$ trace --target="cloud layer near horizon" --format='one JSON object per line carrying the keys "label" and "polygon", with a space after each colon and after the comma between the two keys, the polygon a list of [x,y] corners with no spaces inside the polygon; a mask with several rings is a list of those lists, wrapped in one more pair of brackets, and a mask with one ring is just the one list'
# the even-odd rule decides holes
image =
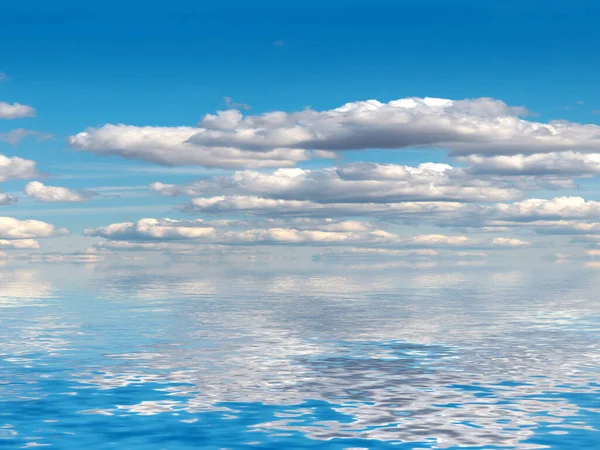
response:
{"label": "cloud layer near horizon", "polygon": [[[40,261],[93,261],[107,253],[125,251],[157,251],[180,254],[209,249],[262,246],[293,246],[336,247],[323,253],[349,256],[434,257],[440,250],[466,254],[552,246],[564,236],[568,245],[598,246],[600,233],[600,203],[587,198],[579,183],[600,174],[600,126],[563,121],[537,122],[526,109],[489,98],[454,100],[435,98],[404,98],[385,103],[374,100],[351,102],[330,110],[272,111],[254,115],[229,100],[227,110],[204,115],[196,126],[143,126],[110,123],[82,131],[67,138],[72,150],[169,166],[195,166],[220,170],[218,175],[178,182],[156,181],[143,193],[135,193],[158,202],[161,196],[183,198],[175,210],[167,208],[156,218],[141,215],[126,221],[103,221],[81,233],[97,240],[88,252],[74,251],[62,258],[49,251]],[[27,180],[20,191],[0,193],[0,204],[12,208],[17,199],[48,203],[85,203],[96,194],[93,190],[50,185],[40,181],[36,162],[22,157],[0,155],[0,182]],[[7,217],[0,220],[0,246],[7,249],[37,248],[38,240],[66,233],[43,221],[22,221]],[[422,160],[411,165],[370,160],[375,149],[393,152],[395,161],[402,161],[405,149],[412,149],[412,161],[420,150],[441,149],[445,163]],[[0,119],[31,118],[37,111],[28,105],[0,103]],[[45,140],[51,136],[21,127],[0,133],[0,141],[15,145],[30,135]],[[127,191],[128,187],[101,186],[92,203]],[[340,161],[347,152],[354,152],[351,163]],[[202,217],[184,220],[185,215]]]}

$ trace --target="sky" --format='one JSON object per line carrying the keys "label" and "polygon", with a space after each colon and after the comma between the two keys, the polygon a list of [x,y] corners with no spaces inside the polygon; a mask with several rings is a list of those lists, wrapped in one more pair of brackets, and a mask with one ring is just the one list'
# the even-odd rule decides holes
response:
{"label": "sky", "polygon": [[200,2],[175,0],[170,2],[48,2],[24,0],[0,4],[0,253],[5,260],[95,262],[128,259],[234,257],[301,257],[320,262],[393,260],[413,264],[435,264],[441,261],[478,265],[493,261],[557,261],[593,265],[600,260],[600,94],[597,87],[600,4],[590,1],[525,0],[517,1],[433,0]]}

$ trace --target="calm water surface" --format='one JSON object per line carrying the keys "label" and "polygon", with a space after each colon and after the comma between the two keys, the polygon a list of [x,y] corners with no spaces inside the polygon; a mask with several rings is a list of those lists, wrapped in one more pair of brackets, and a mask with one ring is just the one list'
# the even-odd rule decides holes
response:
{"label": "calm water surface", "polygon": [[0,449],[45,446],[61,449],[241,449],[498,449],[600,449],[600,270],[551,266],[545,269],[479,268],[331,267],[320,263],[301,270],[270,267],[199,263],[165,267],[120,267],[36,266],[0,269]]}

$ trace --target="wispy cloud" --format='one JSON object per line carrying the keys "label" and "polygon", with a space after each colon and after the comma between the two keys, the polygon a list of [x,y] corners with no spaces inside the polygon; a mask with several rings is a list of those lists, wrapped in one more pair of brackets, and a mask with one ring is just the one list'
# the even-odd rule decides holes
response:
{"label": "wispy cloud", "polygon": [[54,136],[51,134],[41,132],[22,128],[18,128],[9,131],[0,133],[0,141],[2,141],[12,145],[16,145],[26,138],[31,137],[35,138],[38,141],[42,141],[54,139]]}
{"label": "wispy cloud", "polygon": [[234,102],[231,97],[224,97],[224,100],[226,105],[229,109],[246,110],[250,110],[251,108],[248,104],[242,103]]}

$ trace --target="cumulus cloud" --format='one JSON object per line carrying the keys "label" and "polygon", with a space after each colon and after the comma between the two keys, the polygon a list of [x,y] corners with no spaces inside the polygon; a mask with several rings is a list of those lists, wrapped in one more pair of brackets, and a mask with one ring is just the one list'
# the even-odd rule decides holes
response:
{"label": "cumulus cloud", "polygon": [[484,209],[485,211],[493,213],[494,217],[497,221],[527,222],[543,220],[586,219],[600,217],[600,202],[590,200],[586,201],[583,197],[571,196],[569,197],[556,197],[552,199],[542,199],[532,198],[510,204],[497,204]]}
{"label": "cumulus cloud", "polygon": [[468,215],[456,220],[465,224],[476,224],[482,227],[489,227],[497,231],[501,229],[523,229],[532,231],[538,234],[557,235],[561,234],[568,235],[594,234],[600,230],[600,202],[586,200],[580,197],[556,197],[551,199],[539,199],[533,198],[508,204],[501,203],[490,205],[478,205],[477,210]]}
{"label": "cumulus cloud", "polygon": [[438,255],[436,249],[450,249],[459,250],[511,248],[528,245],[525,242],[510,238],[476,239],[459,235],[428,234],[409,236],[405,236],[376,228],[372,224],[355,221],[337,221],[330,219],[294,219],[286,226],[257,228],[251,221],[246,229],[233,229],[224,223],[222,227],[213,226],[201,219],[195,220],[155,219],[147,218],[134,222],[117,223],[102,227],[89,229],[84,233],[88,236],[99,237],[106,239],[94,245],[96,249],[104,251],[157,251],[169,253],[192,254],[207,248],[237,247],[267,245],[299,245],[315,247],[351,247],[357,252],[366,255],[425,257]]}
{"label": "cumulus cloud", "polygon": [[54,226],[46,222],[35,220],[21,220],[10,217],[0,217],[0,239],[4,240],[21,239],[31,239],[48,237],[52,236],[58,232],[62,232],[64,230],[55,230]]}
{"label": "cumulus cloud", "polygon": [[135,222],[116,223],[103,227],[88,229],[84,232],[88,236],[95,236],[107,238],[114,240],[130,240],[134,241],[139,240],[180,240],[206,238],[213,238],[217,235],[215,228],[206,225],[203,220],[181,221],[166,218],[162,219],[145,218]]}
{"label": "cumulus cloud", "polygon": [[471,155],[458,159],[469,164],[468,172],[473,174],[515,175],[524,175],[535,176],[554,175],[577,176],[593,175],[600,173],[600,153],[585,153],[570,151],[543,153],[527,155],[522,154],[493,156]]}
{"label": "cumulus cloud", "polygon": [[475,244],[475,241],[465,236],[449,236],[437,234],[430,235],[420,235],[409,238],[404,242],[408,245],[422,247],[422,246],[429,247],[438,247],[455,246],[460,247]]}
{"label": "cumulus cloud", "polygon": [[[240,237],[233,233],[225,234],[224,229],[230,230],[255,228],[259,227],[271,229],[291,228],[300,231],[349,232],[363,232],[374,230],[374,226],[370,222],[354,221],[342,221],[331,219],[297,218],[289,219],[269,219],[257,221],[236,221],[222,220],[206,221],[202,220],[190,221],[177,221],[170,219],[144,219],[138,222],[87,230],[87,235],[118,239],[133,239],[131,240],[109,240],[99,242],[93,246],[98,250],[119,251],[165,251],[171,253],[197,253],[199,248],[194,241],[198,240],[202,244],[202,249],[206,251],[222,251],[227,247],[222,244],[204,244],[208,242],[217,242]],[[200,231],[180,230],[176,228],[198,228]],[[175,229],[167,231],[158,227]],[[221,228],[221,233],[216,229]],[[231,248],[226,249],[230,252]]]}
{"label": "cumulus cloud", "polygon": [[49,186],[37,181],[28,183],[23,190],[27,195],[41,202],[70,202],[72,203],[88,201],[91,193],[77,192],[64,187]]}
{"label": "cumulus cloud", "polygon": [[85,235],[103,237],[111,240],[138,241],[153,241],[194,240],[205,243],[214,244],[241,244],[270,243],[274,244],[283,243],[295,244],[359,242],[367,241],[372,242],[393,239],[395,236],[382,230],[366,230],[358,227],[354,230],[350,231],[342,229],[333,230],[329,229],[305,229],[283,228],[251,229],[240,231],[219,230],[207,225],[203,220],[186,221],[167,219],[155,219],[148,218],[133,222],[118,223],[98,228],[86,230]]}
{"label": "cumulus cloud", "polygon": [[301,149],[275,148],[264,151],[248,151],[230,146],[209,146],[195,144],[191,139],[200,129],[192,127],[141,127],[109,124],[99,128],[91,128],[69,138],[69,143],[74,149],[91,152],[100,155],[114,155],[126,158],[146,161],[168,166],[189,165],[197,165],[213,168],[245,168],[290,167],[301,161],[307,160],[313,157],[332,156],[322,152],[313,152]]}
{"label": "cumulus cloud", "polygon": [[143,127],[108,124],[98,128],[92,128],[71,137],[69,141],[73,148],[105,155],[112,155],[170,165],[197,165],[232,168],[289,167],[300,161],[317,156],[331,156],[331,152],[350,150],[383,149],[400,149],[410,147],[435,147],[449,149],[455,154],[527,154],[572,151],[600,153],[600,127],[592,124],[580,124],[563,121],[544,123],[525,120],[526,110],[521,107],[510,107],[500,100],[488,98],[461,100],[430,98],[405,98],[384,103],[374,100],[351,102],[331,110],[317,111],[310,109],[290,113],[279,111],[268,112],[261,115],[243,115],[237,108],[205,115],[196,127]]}
{"label": "cumulus cloud", "polygon": [[12,240],[6,239],[0,239],[0,248],[9,249],[37,249],[40,247],[38,242],[33,239],[16,239]]}
{"label": "cumulus cloud", "polygon": [[[281,219],[268,219],[264,221],[264,226],[275,227],[290,227],[301,230],[313,230],[317,229],[323,231],[328,231],[359,232],[372,230],[376,227],[370,222],[354,220],[338,220],[330,218],[317,218],[299,217],[301,218]],[[241,222],[246,227],[257,224],[257,220],[252,222]]]}
{"label": "cumulus cloud", "polygon": [[[181,185],[156,182],[149,189],[159,195],[191,197],[179,208],[191,214],[219,214],[241,219],[227,223],[204,220],[145,219],[90,229],[85,234],[106,239],[101,245],[130,249],[166,251],[168,247],[206,245],[224,246],[265,244],[330,245],[381,248],[392,251],[444,248],[464,249],[466,259],[474,249],[521,249],[539,244],[517,238],[523,234],[493,237],[518,230],[530,235],[571,234],[579,237],[600,235],[600,203],[574,196],[547,197],[550,190],[578,188],[574,180],[600,174],[600,126],[563,121],[535,122],[524,108],[510,106],[499,100],[487,98],[456,100],[432,98],[407,98],[384,103],[374,100],[353,102],[325,111],[306,110],[295,112],[271,111],[257,116],[242,110],[245,106],[226,99],[229,110],[204,115],[196,127],[161,127],[106,124],[71,136],[68,143],[78,150],[152,162],[168,166],[191,165],[237,170],[230,175],[209,177]],[[437,148],[448,150],[457,160],[457,164],[426,163],[411,165],[358,162],[321,169],[296,168],[296,163],[318,157],[333,158],[341,151],[402,148]],[[396,229],[399,224],[444,227],[447,232],[406,236]],[[58,189],[35,182],[27,186],[25,191]],[[74,201],[83,201],[81,192],[62,191]],[[483,240],[466,233],[489,232]]]}
{"label": "cumulus cloud", "polygon": [[600,233],[600,202],[586,200],[580,197],[557,197],[550,199],[539,199],[533,198],[509,204],[479,205],[478,211],[462,219],[462,223],[476,223],[484,227],[488,227],[497,231],[501,229],[508,230],[512,229],[529,230],[541,235],[590,235]]}
{"label": "cumulus cloud", "polygon": [[18,157],[10,157],[0,154],[0,182],[6,181],[8,179],[24,179],[31,178],[38,175],[36,168],[36,161],[28,160]]}
{"label": "cumulus cloud", "polygon": [[406,224],[431,224],[436,226],[462,228],[490,232],[506,231],[516,228],[529,228],[540,233],[548,233],[552,231],[558,234],[580,234],[586,230],[596,229],[595,220],[600,222],[600,202],[584,199],[580,197],[557,197],[550,199],[529,199],[512,203],[468,204],[456,202],[409,202],[387,203],[341,203],[325,204],[307,201],[272,199],[247,196],[219,196],[193,199],[183,207],[185,211],[192,213],[229,214],[240,213],[250,215],[273,217],[368,217],[393,222],[398,220]]}
{"label": "cumulus cloud", "polygon": [[251,215],[274,217],[280,216],[289,217],[337,217],[372,217],[390,220],[397,219],[405,222],[418,223],[434,222],[438,221],[450,224],[469,213],[476,214],[480,209],[479,205],[466,204],[454,202],[416,202],[384,203],[336,203],[324,204],[307,201],[272,199],[250,196],[219,196],[193,199],[182,207],[184,211],[196,214],[202,213],[219,214],[241,213]]}
{"label": "cumulus cloud", "polygon": [[24,105],[19,103],[10,104],[5,102],[0,102],[0,119],[17,119],[22,118],[35,117],[37,111],[32,107],[28,105]]}
{"label": "cumulus cloud", "polygon": [[239,232],[229,232],[224,235],[224,243],[245,244],[253,244],[257,243],[268,244],[330,244],[377,243],[382,243],[395,240],[396,236],[383,230],[375,230],[364,232],[336,231],[308,230],[300,230],[288,228],[271,228],[267,229],[255,229]]}
{"label": "cumulus cloud", "polygon": [[425,163],[415,167],[391,164],[369,163],[355,163],[342,167],[335,167],[317,170],[289,169],[278,169],[271,173],[265,173],[254,171],[239,171],[230,176],[215,177],[207,180],[201,180],[182,186],[171,185],[158,182],[151,185],[150,189],[163,195],[185,195],[192,196],[217,194],[223,195],[266,196],[275,199],[309,201],[325,203],[358,203],[362,202],[383,203],[406,201],[460,201],[465,202],[486,201],[503,201],[521,198],[523,194],[518,188],[503,181],[481,179],[474,177],[463,170],[444,164]]}
{"label": "cumulus cloud", "polygon": [[600,148],[599,126],[593,125],[583,125],[562,121],[543,123],[528,121],[520,117],[528,113],[523,107],[510,107],[500,100],[483,98],[456,101],[436,98],[406,98],[383,103],[375,100],[352,102],[331,110],[323,111],[307,110],[293,113],[271,112],[258,116],[237,116],[237,121],[233,123],[220,115],[207,114],[200,123],[202,130],[191,139],[195,144],[212,145],[228,145],[249,149],[265,149],[277,147],[329,150],[361,150],[373,148],[392,149],[423,146],[449,148],[457,153],[508,153],[535,153],[581,149],[587,151]]}
{"label": "cumulus cloud", "polygon": [[519,239],[513,238],[504,238],[498,237],[500,238],[495,238],[492,240],[492,244],[496,246],[505,247],[518,247],[527,246],[531,245],[531,242],[523,241]]}

